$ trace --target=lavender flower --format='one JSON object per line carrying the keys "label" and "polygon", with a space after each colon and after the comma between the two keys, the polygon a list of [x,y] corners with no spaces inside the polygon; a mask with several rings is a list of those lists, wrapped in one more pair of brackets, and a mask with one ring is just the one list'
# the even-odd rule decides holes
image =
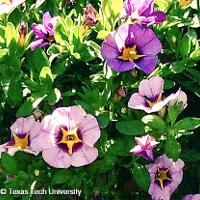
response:
{"label": "lavender flower", "polygon": [[158,59],[157,55],[161,50],[162,46],[159,40],[151,29],[144,29],[140,26],[136,24],[132,24],[128,25],[124,25],[120,26],[118,30],[110,34],[102,44],[101,50],[103,58],[106,59],[108,65],[114,70],[118,72],[128,71],[137,68],[141,70],[147,74],[151,73],[154,69],[156,65]]}
{"label": "lavender flower", "polygon": [[130,150],[130,153],[132,153],[137,156],[140,156],[148,160],[153,160],[153,148],[157,146],[160,143],[156,141],[152,136],[148,135],[145,136],[141,137],[135,137],[135,139],[138,145],[134,147],[134,148]]}
{"label": "lavender flower", "polygon": [[41,124],[35,121],[34,117],[28,117],[26,118],[20,118],[16,120],[14,124],[10,127],[11,131],[11,140],[8,142],[2,145],[1,144],[0,152],[6,152],[11,156],[15,154],[15,152],[20,151],[22,151],[36,155],[40,152],[39,146],[35,145],[34,144],[37,137],[41,132]]}
{"label": "lavender flower", "polygon": [[170,198],[172,194],[176,189],[181,182],[182,181],[184,162],[180,159],[179,158],[176,162],[172,162],[170,159],[168,159],[166,155],[162,155],[155,160],[155,163],[147,165],[147,168],[150,174],[151,182],[148,192],[152,197],[153,200],[170,200]]}
{"label": "lavender flower", "polygon": [[200,200],[200,194],[194,194],[196,195],[190,194],[189,194],[185,196],[183,200]]}
{"label": "lavender flower", "polygon": [[154,11],[154,0],[142,0],[138,1],[134,0],[125,0],[124,3],[124,12],[125,12],[127,17],[129,17],[133,20],[136,20],[137,23],[144,24],[148,26],[154,24],[158,24],[166,20],[166,16],[163,12],[159,11]]}
{"label": "lavender flower", "polygon": [[41,48],[46,46],[49,45],[53,44],[55,42],[54,37],[55,24],[56,24],[57,17],[51,17],[50,13],[48,12],[46,12],[43,16],[43,23],[41,24],[33,24],[32,27],[33,32],[36,36],[34,40],[30,45],[30,47],[32,51],[39,47]]}
{"label": "lavender flower", "polygon": [[182,98],[178,95],[182,94],[181,92],[183,91],[179,90],[175,93],[173,93],[167,97],[163,99],[162,96],[164,84],[164,80],[160,77],[153,77],[148,80],[149,79],[145,79],[139,83],[139,92],[132,95],[128,103],[128,107],[132,108],[133,109],[138,109],[143,110],[147,113],[157,112],[160,111],[167,105],[171,102],[172,104],[178,97]]}
{"label": "lavender flower", "polygon": [[45,161],[50,165],[57,168],[67,168],[71,165],[76,167],[86,165],[92,162],[97,158],[98,154],[98,150],[93,146],[100,137],[100,130],[96,119],[91,115],[86,113],[81,107],[77,106],[73,106],[71,107],[61,107],[56,109],[51,115],[45,116],[41,123],[42,123],[43,131],[37,139],[35,145],[42,147],[42,155]]}

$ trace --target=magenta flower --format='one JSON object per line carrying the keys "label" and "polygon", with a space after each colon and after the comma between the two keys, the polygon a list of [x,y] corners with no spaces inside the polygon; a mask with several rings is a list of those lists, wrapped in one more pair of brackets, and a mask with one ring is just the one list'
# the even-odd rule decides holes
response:
{"label": "magenta flower", "polygon": [[136,24],[132,24],[128,25],[124,25],[120,26],[118,30],[108,35],[108,37],[103,41],[101,49],[102,55],[106,60],[109,67],[118,72],[128,71],[137,68],[141,70],[147,74],[151,73],[154,69],[156,65],[158,59],[157,55],[161,50],[162,46],[159,40],[151,29],[144,29],[140,26]]}
{"label": "magenta flower", "polygon": [[155,163],[147,165],[147,168],[150,174],[151,182],[148,192],[152,197],[153,200],[170,200],[170,197],[172,194],[176,189],[181,182],[182,181],[184,162],[180,159],[179,159],[175,162],[173,162],[169,159],[168,159],[166,155],[162,155],[155,160]]}
{"label": "magenta flower", "polygon": [[138,1],[134,0],[125,0],[124,3],[124,12],[125,12],[127,17],[129,17],[133,20],[135,20],[139,23],[144,24],[148,26],[154,24],[158,24],[166,20],[166,16],[163,12],[159,11],[154,11],[154,0],[142,0]]}
{"label": "magenta flower", "polygon": [[128,103],[128,107],[132,108],[133,109],[138,109],[143,110],[147,113],[157,112],[164,108],[169,102],[171,102],[176,99],[179,95],[181,91],[182,90],[179,90],[175,93],[173,93],[164,99],[162,97],[163,90],[164,84],[164,80],[160,77],[156,77],[156,76],[149,79],[145,79],[139,83],[139,92],[132,95]]}
{"label": "magenta flower", "polygon": [[194,194],[196,195],[190,194],[189,194],[185,196],[183,200],[200,200],[200,194]]}
{"label": "magenta flower", "polygon": [[134,148],[130,150],[130,153],[132,153],[137,156],[140,156],[148,160],[153,160],[153,148],[157,146],[160,143],[156,141],[152,136],[148,135],[145,136],[141,137],[135,137],[135,139],[138,145],[134,147]]}
{"label": "magenta flower", "polygon": [[98,150],[93,146],[100,137],[100,130],[96,119],[91,115],[86,113],[81,107],[77,106],[73,106],[71,107],[61,107],[56,109],[52,114],[45,117],[42,121],[43,131],[35,144],[40,146],[43,148],[42,155],[45,161],[50,165],[57,168],[67,168],[71,165],[77,167],[81,166],[86,165],[92,162],[97,158],[98,154]]}
{"label": "magenta flower", "polygon": [[16,120],[14,124],[10,127],[11,131],[11,140],[3,145],[3,146],[8,154],[13,155],[18,151],[22,151],[36,155],[39,154],[40,150],[38,146],[37,148],[37,145],[31,146],[34,144],[35,140],[37,137],[41,132],[41,125],[40,123],[35,121],[34,117],[29,117],[25,118],[20,118]]}
{"label": "magenta flower", "polygon": [[34,40],[30,45],[30,47],[32,51],[39,47],[41,48],[46,46],[49,45],[53,44],[55,42],[54,37],[55,24],[56,24],[57,17],[51,17],[50,13],[48,12],[46,12],[43,16],[43,20],[42,24],[33,24],[32,27],[33,32],[36,36]]}
{"label": "magenta flower", "polygon": [[24,2],[26,1],[24,0],[0,0],[0,15],[6,13],[6,14],[11,12],[14,8],[18,6]]}

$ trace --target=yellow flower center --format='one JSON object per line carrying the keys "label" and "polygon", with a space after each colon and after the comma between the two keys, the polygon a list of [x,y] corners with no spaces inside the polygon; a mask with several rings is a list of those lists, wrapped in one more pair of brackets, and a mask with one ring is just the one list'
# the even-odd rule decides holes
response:
{"label": "yellow flower center", "polygon": [[157,172],[156,173],[155,180],[158,181],[160,187],[163,191],[164,186],[164,182],[167,181],[172,181],[172,180],[169,176],[168,174],[169,170],[170,169],[165,169],[165,170],[158,168]]}
{"label": "yellow flower center", "polygon": [[181,7],[185,7],[189,5],[191,2],[192,4],[192,0],[180,0],[179,5]]}
{"label": "yellow flower center", "polygon": [[0,0],[0,3],[3,3],[9,5],[11,4],[11,1],[9,0]]}
{"label": "yellow flower center", "polygon": [[12,146],[17,147],[23,150],[28,148],[28,132],[25,136],[25,137],[22,138],[17,136],[17,134],[13,133],[14,145]]}
{"label": "yellow flower center", "polygon": [[78,127],[75,128],[71,130],[67,130],[61,127],[62,137],[62,139],[57,143],[60,144],[66,144],[68,148],[68,154],[71,155],[72,155],[73,151],[73,148],[76,143],[78,143],[82,142],[81,138],[80,140],[77,134],[78,128]]}
{"label": "yellow flower center", "polygon": [[150,108],[152,108],[154,105],[162,100],[162,93],[160,93],[156,100],[153,102],[147,99],[146,100],[146,101]]}
{"label": "yellow flower center", "polygon": [[142,57],[145,55],[141,55],[137,54],[136,47],[138,46],[134,45],[133,47],[124,47],[122,53],[122,55],[117,58],[124,60],[125,61],[130,61],[137,60],[137,59]]}

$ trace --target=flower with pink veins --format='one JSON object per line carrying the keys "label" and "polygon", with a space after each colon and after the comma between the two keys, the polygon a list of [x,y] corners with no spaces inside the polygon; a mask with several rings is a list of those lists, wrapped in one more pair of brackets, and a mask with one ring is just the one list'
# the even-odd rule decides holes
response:
{"label": "flower with pink veins", "polygon": [[35,144],[40,146],[43,148],[42,155],[44,159],[50,166],[58,168],[67,168],[71,165],[77,167],[89,164],[97,158],[98,154],[98,150],[94,146],[100,136],[100,131],[99,126],[95,117],[91,115],[86,113],[81,107],[77,106],[73,106],[69,107],[62,107],[58,108],[50,115],[44,117],[42,121],[43,131]]}
{"label": "flower with pink veins", "polygon": [[11,12],[14,8],[21,4],[25,2],[25,0],[0,0],[0,15],[6,13],[6,14]]}
{"label": "flower with pink veins", "polygon": [[154,139],[155,138],[149,135],[145,135],[147,136],[139,137],[135,137],[136,142],[138,145],[134,147],[134,148],[130,150],[130,153],[134,154],[134,155],[142,157],[146,159],[147,160],[153,160],[153,148],[157,146],[160,143],[158,142]]}

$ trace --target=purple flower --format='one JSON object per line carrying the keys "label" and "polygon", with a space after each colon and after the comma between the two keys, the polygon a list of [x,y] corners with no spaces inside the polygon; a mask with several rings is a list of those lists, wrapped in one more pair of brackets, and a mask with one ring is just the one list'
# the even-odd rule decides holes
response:
{"label": "purple flower", "polygon": [[41,151],[39,149],[35,144],[33,148],[33,145],[37,137],[41,132],[41,125],[40,123],[35,121],[34,117],[28,117],[26,118],[20,118],[16,120],[14,124],[10,127],[11,131],[11,140],[3,145],[3,146],[8,154],[13,155],[18,151],[22,151],[36,155]]}
{"label": "purple flower", "polygon": [[143,110],[147,113],[157,112],[162,110],[169,102],[171,102],[176,99],[179,95],[181,90],[178,90],[175,94],[173,93],[166,98],[164,99],[162,99],[163,88],[164,86],[164,80],[160,77],[156,77],[156,76],[149,79],[145,79],[139,83],[139,92],[132,95],[128,103],[128,107],[132,108],[133,109],[138,109]]}
{"label": "purple flower", "polygon": [[100,130],[96,119],[91,115],[86,113],[81,107],[77,106],[73,106],[71,107],[61,107],[56,109],[52,114],[45,117],[42,121],[43,131],[35,144],[40,146],[43,148],[42,153],[44,160],[50,165],[57,168],[68,168],[70,165],[78,167],[81,166],[86,165],[92,162],[97,158],[98,154],[98,150],[93,146],[100,137]]}
{"label": "purple flower", "polygon": [[98,23],[97,17],[98,13],[94,7],[90,4],[87,4],[85,8],[84,9],[85,19],[83,24],[85,25],[83,26],[88,26],[88,27],[96,25],[97,21]]}
{"label": "purple flower", "polygon": [[173,162],[169,159],[168,159],[166,155],[162,155],[155,160],[155,163],[147,165],[147,168],[150,174],[151,182],[148,192],[152,197],[153,200],[170,200],[170,197],[172,194],[176,189],[181,182],[182,181],[184,162],[180,159],[179,159],[175,162]]}
{"label": "purple flower", "polygon": [[9,13],[16,7],[26,1],[24,0],[0,0],[0,15],[5,13]]}
{"label": "purple flower", "polygon": [[54,37],[55,24],[56,24],[57,17],[51,17],[50,13],[48,12],[46,12],[43,16],[43,23],[41,24],[33,24],[32,27],[33,32],[36,36],[34,40],[30,45],[30,47],[32,51],[39,47],[41,48],[46,46],[49,45],[53,44],[55,42]]}
{"label": "purple flower", "polygon": [[142,0],[138,1],[134,0],[125,0],[124,3],[124,12],[125,12],[127,17],[129,17],[134,20],[135,20],[139,23],[144,24],[148,26],[153,24],[157,24],[162,22],[166,20],[166,16],[163,12],[159,11],[154,11],[154,0]]}
{"label": "purple flower", "polygon": [[138,145],[134,147],[134,148],[130,150],[130,153],[132,153],[137,156],[140,156],[148,160],[153,160],[153,148],[157,146],[160,143],[156,141],[152,136],[148,135],[145,136],[141,137],[135,137],[135,139]]}
{"label": "purple flower", "polygon": [[185,196],[183,200],[200,200],[200,194],[194,194],[196,195],[190,194],[189,194]]}
{"label": "purple flower", "polygon": [[161,50],[162,46],[161,43],[152,30],[148,28],[146,30],[140,26],[136,24],[130,24],[128,25],[124,25],[120,26],[118,30],[108,35],[106,39],[102,44],[101,50],[103,58],[106,59],[108,65],[114,70],[118,72],[128,71],[134,69],[135,67],[143,71],[147,74],[151,73],[154,69],[156,65],[158,59],[157,55]]}

